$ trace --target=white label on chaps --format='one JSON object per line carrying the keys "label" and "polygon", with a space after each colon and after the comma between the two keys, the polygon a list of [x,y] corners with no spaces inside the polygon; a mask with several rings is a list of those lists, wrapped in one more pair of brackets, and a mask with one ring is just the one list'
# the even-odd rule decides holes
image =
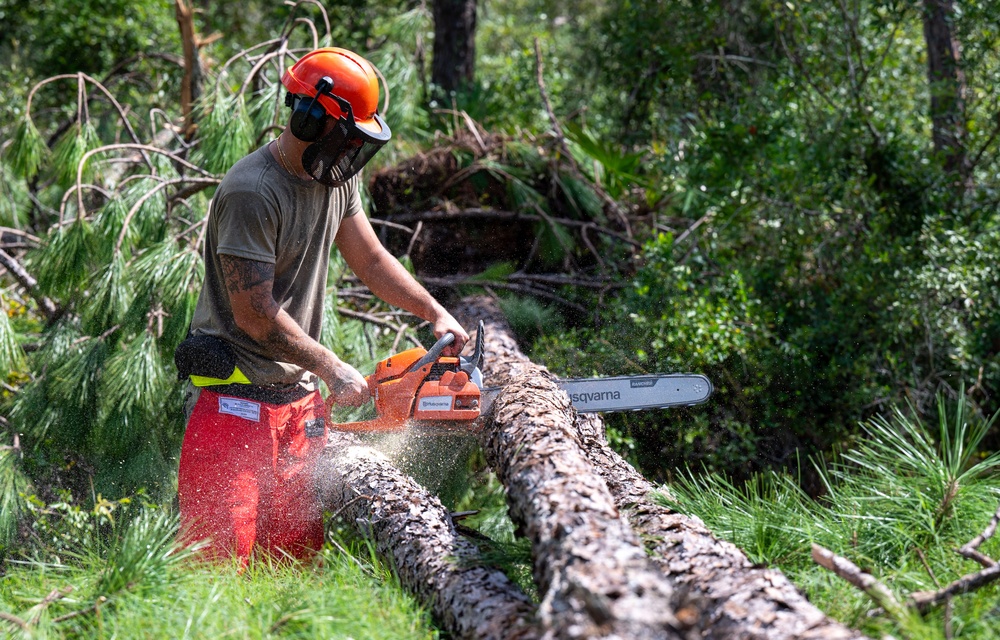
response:
{"label": "white label on chaps", "polygon": [[229,397],[219,397],[219,413],[232,415],[254,421],[259,421],[260,417],[260,403]]}

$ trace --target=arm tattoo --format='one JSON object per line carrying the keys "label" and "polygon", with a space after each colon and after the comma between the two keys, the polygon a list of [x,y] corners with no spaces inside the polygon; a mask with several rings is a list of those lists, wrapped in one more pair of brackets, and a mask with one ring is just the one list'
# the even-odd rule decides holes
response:
{"label": "arm tattoo", "polygon": [[219,255],[227,289],[231,293],[251,290],[266,282],[273,282],[274,276],[274,265],[269,263],[257,261],[226,255]]}
{"label": "arm tattoo", "polygon": [[225,280],[226,287],[230,295],[247,293],[252,310],[262,315],[273,316],[275,304],[272,297],[272,289],[274,277],[274,264],[241,258],[222,254],[220,258]]}

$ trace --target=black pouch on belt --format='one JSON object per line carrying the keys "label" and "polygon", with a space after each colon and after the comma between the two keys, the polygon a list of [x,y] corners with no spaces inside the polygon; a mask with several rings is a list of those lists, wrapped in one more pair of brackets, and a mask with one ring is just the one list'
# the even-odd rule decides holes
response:
{"label": "black pouch on belt", "polygon": [[236,365],[236,355],[229,343],[219,338],[205,335],[195,335],[187,338],[179,344],[175,350],[174,359],[178,372],[178,379],[182,380],[194,375],[221,379],[226,380],[234,373]]}

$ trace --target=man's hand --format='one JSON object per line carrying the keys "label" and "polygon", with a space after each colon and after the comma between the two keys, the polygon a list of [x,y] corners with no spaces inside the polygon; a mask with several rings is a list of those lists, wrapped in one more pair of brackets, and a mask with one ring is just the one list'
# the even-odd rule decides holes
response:
{"label": "man's hand", "polygon": [[469,335],[465,330],[452,315],[443,309],[441,309],[433,325],[433,330],[435,337],[439,339],[448,333],[455,334],[455,341],[443,350],[443,355],[452,356],[457,356],[461,351],[465,344],[469,339]]}
{"label": "man's hand", "polygon": [[339,360],[323,378],[330,391],[326,401],[328,408],[334,404],[355,407],[360,406],[367,402],[371,396],[367,381],[354,367]]}

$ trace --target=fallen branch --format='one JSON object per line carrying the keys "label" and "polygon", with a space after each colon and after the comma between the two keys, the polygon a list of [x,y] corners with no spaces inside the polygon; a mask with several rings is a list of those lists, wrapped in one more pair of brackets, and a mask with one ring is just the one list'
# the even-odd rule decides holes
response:
{"label": "fallen branch", "polygon": [[924,591],[912,593],[908,601],[909,605],[922,612],[929,608],[946,602],[954,596],[972,591],[1000,579],[1000,563],[975,573],[968,574],[946,586],[936,591]]}
{"label": "fallen branch", "polygon": [[831,571],[865,593],[892,617],[897,620],[903,620],[908,614],[890,590],[873,576],[863,570],[846,558],[835,554],[831,551],[819,545],[814,543],[811,554],[814,561],[821,566]]}
{"label": "fallen branch", "polygon": [[907,604],[921,612],[943,603],[948,603],[953,596],[969,592],[991,583],[1000,579],[1000,563],[976,550],[980,545],[994,535],[1000,521],[1000,508],[999,506],[984,531],[958,550],[957,553],[982,564],[985,568],[977,572],[968,574],[946,586],[935,591],[924,591],[911,593]]}
{"label": "fallen branch", "polygon": [[997,562],[978,551],[979,546],[994,534],[1000,521],[1000,507],[999,507],[983,532],[958,550],[959,554],[978,562],[987,568],[995,566]]}

